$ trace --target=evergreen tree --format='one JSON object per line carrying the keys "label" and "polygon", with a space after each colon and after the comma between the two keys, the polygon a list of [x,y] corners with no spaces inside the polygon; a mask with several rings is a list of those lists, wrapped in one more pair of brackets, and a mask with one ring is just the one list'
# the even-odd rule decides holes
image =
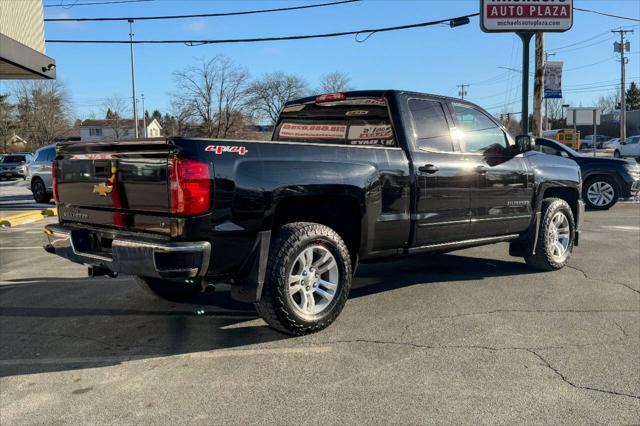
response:
{"label": "evergreen tree", "polygon": [[631,111],[640,110],[640,90],[635,82],[632,82],[629,89],[626,92],[626,110]]}

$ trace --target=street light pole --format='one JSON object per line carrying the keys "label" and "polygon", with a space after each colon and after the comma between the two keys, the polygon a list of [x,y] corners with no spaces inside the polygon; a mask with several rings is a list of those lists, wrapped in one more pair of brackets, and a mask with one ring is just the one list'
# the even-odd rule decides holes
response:
{"label": "street light pole", "polygon": [[129,19],[130,29],[129,35],[130,39],[130,54],[131,72],[132,92],[133,108],[134,130],[135,138],[137,139],[139,138],[137,113],[136,98],[135,76],[134,65],[133,37],[132,25],[134,21],[133,19]]}

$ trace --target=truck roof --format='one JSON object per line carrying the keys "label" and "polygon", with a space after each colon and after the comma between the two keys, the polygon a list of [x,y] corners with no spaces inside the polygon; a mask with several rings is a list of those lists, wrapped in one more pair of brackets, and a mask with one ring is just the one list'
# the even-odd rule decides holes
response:
{"label": "truck roof", "polygon": [[[466,102],[458,98],[454,98],[446,96],[404,90],[390,89],[383,90],[377,89],[379,90],[363,90],[340,92],[345,94],[347,98],[354,97],[363,97],[380,98],[392,94],[405,94],[423,96],[436,99],[447,100],[447,101]],[[294,99],[286,103],[285,106],[297,104],[301,104],[315,102],[316,97],[321,94],[316,95],[295,99]]]}

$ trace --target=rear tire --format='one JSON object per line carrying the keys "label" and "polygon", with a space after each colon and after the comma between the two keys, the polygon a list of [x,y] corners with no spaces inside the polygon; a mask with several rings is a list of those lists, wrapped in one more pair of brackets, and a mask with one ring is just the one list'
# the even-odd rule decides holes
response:
{"label": "rear tire", "polygon": [[315,223],[297,222],[284,225],[273,238],[270,249],[266,278],[261,298],[255,305],[257,312],[274,329],[291,335],[303,335],[319,331],[327,327],[338,317],[346,302],[350,290],[352,275],[351,259],[347,248],[341,237],[329,227]]}
{"label": "rear tire", "polygon": [[188,302],[198,294],[202,289],[199,279],[194,278],[190,279],[171,280],[137,276],[136,283],[149,294],[164,300],[174,302]]}
{"label": "rear tire", "polygon": [[533,239],[530,240],[524,257],[525,261],[531,268],[543,271],[551,271],[560,269],[564,267],[568,261],[574,245],[575,229],[575,224],[572,210],[567,202],[561,199],[555,198],[549,198],[542,201],[540,227],[534,255],[533,253]]}
{"label": "rear tire", "polygon": [[594,177],[590,179],[584,184],[582,197],[586,205],[586,207],[592,210],[607,210],[614,206],[617,202],[619,197],[619,192],[616,184],[614,180],[605,176],[600,177]]}
{"label": "rear tire", "polygon": [[51,195],[47,192],[43,181],[39,178],[32,181],[32,191],[34,199],[37,203],[49,203],[51,199]]}

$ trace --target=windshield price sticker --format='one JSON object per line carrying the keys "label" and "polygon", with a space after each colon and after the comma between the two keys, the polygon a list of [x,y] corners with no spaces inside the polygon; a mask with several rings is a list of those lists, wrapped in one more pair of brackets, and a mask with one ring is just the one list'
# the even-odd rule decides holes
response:
{"label": "windshield price sticker", "polygon": [[344,139],[347,131],[347,125],[323,124],[302,124],[288,123],[284,122],[280,129],[279,136],[282,138],[318,139]]}
{"label": "windshield price sticker", "polygon": [[573,23],[573,0],[481,0],[481,27],[483,31],[488,32],[540,31],[547,32],[561,32],[569,30]]}

